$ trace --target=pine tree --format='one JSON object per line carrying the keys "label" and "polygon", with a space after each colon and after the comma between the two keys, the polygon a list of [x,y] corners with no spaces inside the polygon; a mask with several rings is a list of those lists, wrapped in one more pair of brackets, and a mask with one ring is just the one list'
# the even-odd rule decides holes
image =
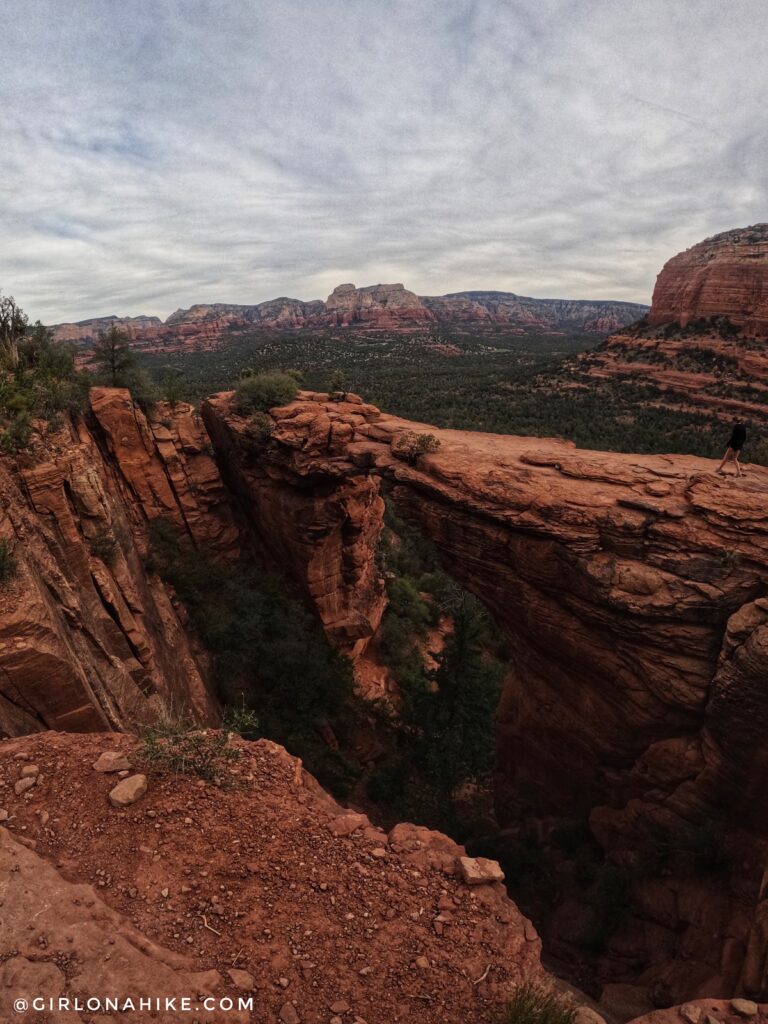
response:
{"label": "pine tree", "polygon": [[107,383],[114,387],[128,387],[130,371],[135,367],[135,357],[129,346],[127,336],[112,323],[107,331],[101,330],[94,345],[93,354],[93,361],[100,375],[106,379]]}

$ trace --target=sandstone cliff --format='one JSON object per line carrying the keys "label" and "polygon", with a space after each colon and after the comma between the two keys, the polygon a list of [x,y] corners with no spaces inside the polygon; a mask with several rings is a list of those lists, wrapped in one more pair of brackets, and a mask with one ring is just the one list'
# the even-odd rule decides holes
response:
{"label": "sandstone cliff", "polygon": [[[363,567],[375,560],[377,488],[386,480],[400,512],[419,525],[443,553],[449,572],[484,601],[506,633],[511,649],[511,673],[498,715],[497,809],[502,824],[527,816],[590,814],[593,832],[614,862],[630,864],[656,843],[713,815],[725,815],[744,870],[729,881],[676,878],[660,887],[673,907],[661,915],[657,888],[638,886],[635,926],[625,935],[650,980],[663,978],[675,994],[734,988],[749,967],[765,987],[764,968],[745,961],[745,945],[756,908],[768,836],[768,803],[763,784],[763,734],[768,723],[768,610],[764,585],[768,566],[768,470],[753,470],[743,481],[717,478],[705,460],[676,456],[641,457],[580,451],[561,441],[439,431],[386,416],[354,399],[340,404],[309,394],[274,414],[277,426],[268,445],[257,448],[226,394],[209,399],[202,413],[235,486],[259,509],[286,509],[289,516],[253,518],[268,542],[293,553],[287,563],[328,624],[359,622],[363,636],[373,632],[381,606]],[[440,450],[410,466],[394,455],[391,441],[408,429],[431,431],[441,440]],[[320,538],[322,559],[307,558],[311,536]],[[710,936],[718,929],[739,938],[726,945]],[[749,858],[736,834],[750,835]],[[746,905],[735,894],[746,888]]]}
{"label": "sandstone cliff", "polygon": [[768,224],[758,224],[747,228],[728,231],[714,236],[677,255],[664,266],[657,280],[648,321],[651,327],[675,321],[684,327],[697,318],[726,317],[747,336],[768,337]]}
{"label": "sandstone cliff", "polygon": [[[501,826],[538,818],[544,832],[561,817],[585,817],[611,864],[630,871],[679,837],[715,819],[731,867],[711,876],[675,868],[632,876],[628,917],[608,949],[605,981],[640,977],[647,987],[662,983],[674,997],[768,990],[768,946],[762,876],[768,857],[768,801],[762,784],[767,713],[768,607],[765,584],[768,555],[768,471],[754,469],[742,480],[716,478],[704,460],[675,456],[641,457],[580,451],[562,441],[440,431],[385,415],[353,396],[340,403],[312,393],[273,413],[276,428],[268,441],[257,440],[226,394],[212,397],[202,409],[206,428],[188,406],[159,410],[149,423],[123,391],[95,389],[88,417],[59,435],[41,436],[21,459],[0,461],[3,489],[0,536],[10,541],[20,572],[0,589],[0,687],[3,731],[16,734],[48,727],[84,732],[123,727],[144,717],[159,700],[189,706],[204,721],[216,713],[205,685],[205,663],[195,650],[169,592],[143,565],[149,522],[167,521],[194,543],[228,557],[239,544],[230,492],[259,544],[300,585],[335,643],[355,658],[375,633],[385,604],[375,552],[382,521],[382,487],[388,488],[399,510],[436,543],[452,575],[485,602],[509,640],[511,671],[498,715],[497,806]],[[437,435],[441,448],[411,464],[396,456],[392,442],[410,429]],[[568,903],[548,938],[565,950],[583,908]]]}
{"label": "sandstone cliff", "polygon": [[145,571],[148,523],[163,519],[196,544],[203,544],[224,556],[235,551],[239,538],[200,419],[187,404],[161,409],[151,426],[125,390],[93,389],[90,416],[64,426],[58,433],[38,437],[30,450],[15,459],[0,458],[0,536],[8,543],[18,571],[0,587],[0,736],[48,727],[76,731],[123,728],[146,717],[150,706],[160,701],[186,708],[202,720],[211,720],[216,709],[203,679],[204,671],[164,585]]}
{"label": "sandstone cliff", "polygon": [[590,385],[606,380],[621,386],[649,388],[649,401],[674,409],[703,413],[727,421],[747,418],[758,424],[768,422],[768,225],[762,225],[726,232],[704,241],[669,260],[658,276],[651,309],[646,318],[627,332],[620,329],[598,349],[577,359],[571,368]]}
{"label": "sandstone cliff", "polygon": [[162,322],[158,317],[151,316],[119,317],[115,315],[90,319],[73,323],[64,323],[56,324],[53,328],[55,340],[65,342],[70,341],[79,343],[92,342],[98,337],[100,331],[106,330],[114,325],[132,337],[143,331],[158,328]]}

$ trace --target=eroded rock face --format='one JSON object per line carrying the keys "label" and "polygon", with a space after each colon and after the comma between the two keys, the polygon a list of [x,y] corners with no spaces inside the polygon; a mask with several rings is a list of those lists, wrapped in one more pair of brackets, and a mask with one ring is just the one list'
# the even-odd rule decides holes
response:
{"label": "eroded rock face", "polygon": [[652,326],[675,321],[684,327],[696,318],[726,317],[747,336],[768,337],[768,224],[758,224],[747,228],[728,231],[712,237],[677,255],[665,265],[658,277],[648,318]]}
{"label": "eroded rock face", "polygon": [[[498,714],[497,807],[502,825],[525,815],[590,816],[593,832],[614,862],[629,864],[664,836],[699,827],[709,817],[729,812],[751,838],[751,854],[738,875],[661,882],[673,908],[660,911],[655,890],[638,890],[637,925],[619,956],[642,961],[676,991],[734,989],[744,965],[743,952],[758,894],[768,828],[768,797],[762,785],[768,706],[768,613],[764,597],[768,555],[768,471],[755,468],[742,480],[715,477],[713,464],[693,457],[620,455],[580,451],[562,441],[441,431],[389,417],[359,402],[335,403],[309,393],[274,414],[277,426],[269,444],[257,451],[227,394],[208,400],[203,414],[229,478],[256,510],[286,509],[278,522],[268,521],[267,532],[335,635],[332,624],[364,618],[373,628],[377,603],[359,605],[360,586],[340,586],[351,564],[350,581],[372,580],[379,513],[345,531],[343,510],[363,489],[365,508],[375,509],[382,479],[387,481],[399,510],[437,544],[452,575],[483,600],[508,635],[512,667]],[[392,441],[406,429],[435,433],[440,450],[410,465],[393,455]],[[320,574],[309,556],[312,537],[327,538]],[[749,893],[746,916],[736,893],[745,886]],[[724,945],[712,935],[728,933],[741,939]]]}
{"label": "eroded rock face", "polygon": [[423,324],[429,324],[434,318],[416,294],[405,289],[402,284],[370,286],[358,289],[352,284],[342,284],[335,289],[326,302],[326,310],[331,316],[331,323],[345,326],[357,323],[369,323],[381,328]]}
{"label": "eroded rock face", "polygon": [[[386,602],[384,588],[373,554],[383,523],[384,504],[377,479],[363,472],[350,476],[344,465],[337,474],[331,453],[344,453],[354,434],[354,425],[378,416],[379,411],[355,398],[343,403],[310,403],[295,417],[279,418],[275,438],[279,443],[264,446],[254,442],[248,430],[248,418],[234,414],[228,396],[215,396],[204,404],[202,412],[226,481],[241,500],[241,509],[255,535],[261,541],[263,554],[299,581],[316,608],[328,635],[343,650],[353,656],[361,652],[378,627]],[[307,477],[296,471],[296,462],[314,458],[319,461]]]}
{"label": "eroded rock face", "polygon": [[526,329],[549,330],[576,330],[603,334],[630,324],[647,313],[647,306],[622,302],[537,299],[504,292],[473,291],[434,297],[418,296],[400,284],[381,284],[359,288],[350,283],[337,286],[325,302],[282,297],[251,305],[220,303],[203,303],[175,311],[163,323],[156,317],[111,317],[53,326],[55,339],[91,343],[101,330],[115,323],[130,339],[132,346],[149,350],[210,349],[226,334],[256,330],[309,330],[348,327],[364,330],[409,331],[464,325],[497,325],[506,327],[510,333],[525,333]]}
{"label": "eroded rock face", "polygon": [[165,585],[144,570],[149,523],[165,520],[192,544],[204,545],[224,557],[234,552],[239,541],[227,499],[199,418],[184,404],[173,410],[160,408],[151,426],[122,389],[94,389],[91,396],[93,421],[67,424],[60,433],[42,440],[17,459],[0,458],[0,535],[9,542],[18,571],[0,586],[0,734],[12,735],[46,727],[76,731],[122,728],[146,718],[158,701],[186,709],[205,721],[216,712],[204,680],[204,669],[186,634]]}
{"label": "eroded rock face", "polygon": [[[700,414],[730,423],[747,419],[754,425],[768,423],[768,225],[761,224],[716,235],[671,258],[658,277],[649,314],[627,331],[620,328],[598,348],[575,359],[570,369],[590,387],[610,380],[619,386],[648,387],[648,404]],[[723,429],[723,449],[729,434]]]}

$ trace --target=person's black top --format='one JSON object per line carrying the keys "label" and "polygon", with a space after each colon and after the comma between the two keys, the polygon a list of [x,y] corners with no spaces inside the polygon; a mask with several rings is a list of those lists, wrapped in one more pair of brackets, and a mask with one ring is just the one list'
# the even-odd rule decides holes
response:
{"label": "person's black top", "polygon": [[733,451],[740,451],[746,440],[747,433],[746,428],[743,424],[736,424],[733,429],[728,445]]}

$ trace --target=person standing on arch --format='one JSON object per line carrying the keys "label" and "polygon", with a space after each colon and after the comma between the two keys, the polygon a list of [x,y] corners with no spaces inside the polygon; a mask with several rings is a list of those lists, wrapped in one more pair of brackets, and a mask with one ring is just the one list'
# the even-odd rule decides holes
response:
{"label": "person standing on arch", "polygon": [[739,456],[742,448],[746,440],[747,434],[746,424],[742,422],[736,422],[733,428],[726,452],[720,465],[716,471],[718,474],[725,475],[724,467],[729,461],[733,461],[737,477],[742,475],[742,470],[739,461]]}

